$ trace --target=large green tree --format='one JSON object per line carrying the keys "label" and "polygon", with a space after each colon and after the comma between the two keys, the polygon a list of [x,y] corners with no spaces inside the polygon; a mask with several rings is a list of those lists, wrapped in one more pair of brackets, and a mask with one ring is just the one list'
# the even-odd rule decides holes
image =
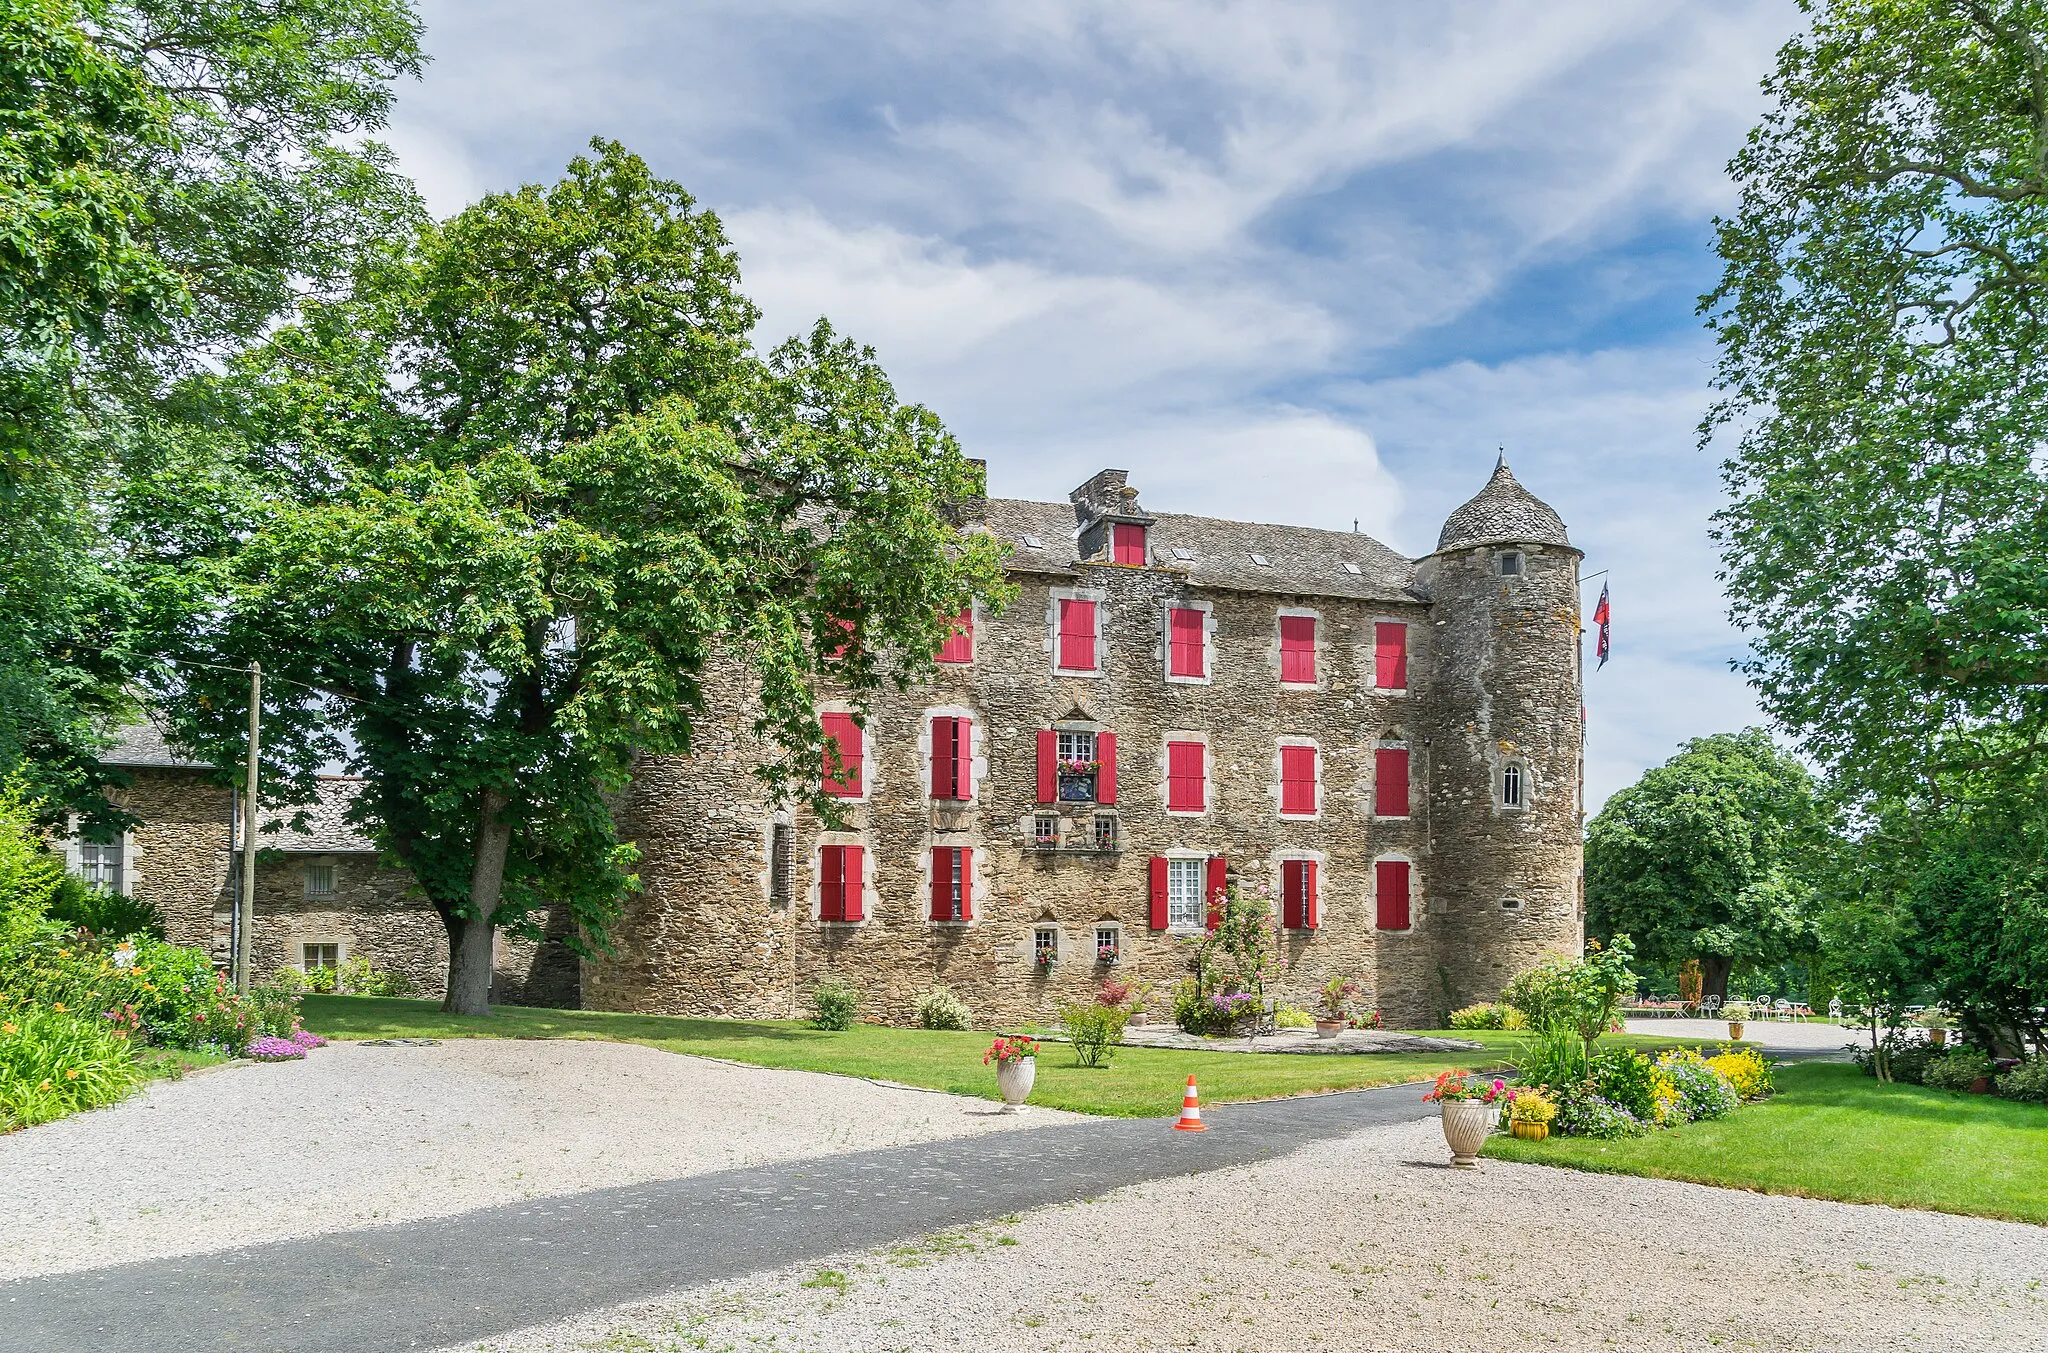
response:
{"label": "large green tree", "polygon": [[[953,616],[974,597],[999,602],[1003,587],[996,541],[960,530],[948,514],[984,486],[932,413],[900,402],[870,353],[818,326],[763,358],[748,342],[757,317],[718,219],[617,144],[598,141],[557,184],[492,195],[443,224],[426,226],[366,270],[344,302],[312,304],[229,377],[194,390],[243,449],[165,443],[161,471],[129,507],[176,653],[194,662],[261,663],[286,684],[268,713],[279,764],[303,781],[326,760],[341,760],[366,777],[362,816],[381,848],[412,871],[449,930],[449,1009],[487,1010],[493,936],[502,928],[533,935],[546,905],[569,907],[582,946],[596,945],[634,880],[607,803],[637,754],[687,751],[711,681],[750,693],[773,757],[760,771],[774,789],[819,802],[816,685],[825,678],[857,695],[926,672]],[[161,693],[190,739],[228,755],[238,733],[239,677],[190,664]]]}
{"label": "large green tree", "polygon": [[366,247],[416,211],[412,191],[377,144],[360,139],[385,124],[393,79],[419,71],[418,23],[406,0],[11,0],[0,7],[0,683],[0,771],[21,766],[44,802],[107,815],[94,753],[107,724],[128,710],[123,689],[139,659],[102,521],[141,425],[161,420],[169,384],[253,340],[303,295],[337,294]]}
{"label": "large green tree", "polygon": [[1599,936],[1630,935],[1644,959],[1671,963],[1699,959],[1705,993],[1725,998],[1729,976],[1736,963],[1770,964],[1809,950],[1813,941],[1814,868],[1829,840],[1828,814],[1810,774],[1759,728],[1691,740],[1676,756],[1611,797],[1587,827],[1585,879],[1589,929]]}

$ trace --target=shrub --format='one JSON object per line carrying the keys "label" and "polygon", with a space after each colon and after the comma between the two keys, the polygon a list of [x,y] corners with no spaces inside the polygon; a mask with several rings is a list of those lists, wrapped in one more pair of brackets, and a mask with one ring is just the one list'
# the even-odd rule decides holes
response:
{"label": "shrub", "polygon": [[1480,1003],[1451,1012],[1449,1026],[1454,1029],[1507,1030],[1528,1028],[1527,1018],[1521,1011],[1510,1005],[1499,1003]]}
{"label": "shrub", "polygon": [[1745,1102],[1764,1098],[1775,1092],[1771,1066],[1759,1049],[1753,1046],[1736,1047],[1730,1044],[1722,1044],[1720,1053],[1707,1059],[1708,1066],[1727,1079],[1737,1096]]}
{"label": "shrub", "polygon": [[919,997],[914,1008],[919,1027],[929,1030],[963,1031],[971,1028],[971,1013],[965,1002],[948,988],[942,985],[936,985]]}
{"label": "shrub", "polygon": [[1996,1079],[1996,1088],[1999,1095],[2007,1099],[2025,1102],[2048,1103],[2048,1054],[2042,1054],[2023,1062]]}
{"label": "shrub", "polygon": [[1654,1121],[1666,1126],[1721,1117],[1737,1108],[1742,1101],[1731,1080],[1693,1049],[1679,1049],[1664,1052],[1657,1057],[1653,1069]]}
{"label": "shrub", "polygon": [[1252,997],[1238,992],[1204,991],[1195,978],[1187,978],[1177,984],[1174,990],[1173,1007],[1175,1022],[1185,1032],[1198,1035],[1227,1033],[1245,1012],[1242,1007],[1251,1004]]}
{"label": "shrub", "polygon": [[1522,1013],[1529,1028],[1540,1031],[1567,1023],[1574,999],[1566,960],[1552,954],[1516,976],[1503,992],[1502,1001]]}
{"label": "shrub", "polygon": [[320,1036],[302,1028],[290,1035],[289,1040],[302,1048],[310,1050],[326,1046],[329,1041]]}
{"label": "shrub", "polygon": [[1552,1088],[1551,1094],[1557,1105],[1552,1128],[1562,1135],[1601,1139],[1616,1139],[1644,1135],[1649,1129],[1643,1120],[1582,1084]]}
{"label": "shrub", "polygon": [[312,992],[322,994],[332,994],[338,991],[339,973],[334,967],[317,966],[304,973],[307,989]]}
{"label": "shrub", "polygon": [[[1922,1084],[1926,1067],[1943,1051],[1922,1040],[1909,1040],[1895,1031],[1886,1035],[1883,1041],[1885,1060],[1891,1079],[1898,1083]],[[1864,1045],[1858,1047],[1854,1055],[1856,1063],[1868,1074],[1877,1075],[1875,1058],[1870,1047]]]}
{"label": "shrub", "polygon": [[51,898],[47,913],[51,919],[73,929],[84,929],[104,939],[121,939],[143,936],[163,941],[166,933],[162,916],[153,904],[131,898],[125,894],[89,888],[78,879],[67,876]]}
{"label": "shrub", "polygon": [[1277,1027],[1306,1029],[1315,1027],[1316,1020],[1309,1012],[1293,1007],[1283,1007],[1276,1013],[1275,1022]]}
{"label": "shrub", "polygon": [[401,971],[378,969],[368,957],[356,956],[343,961],[333,976],[333,989],[339,993],[385,997],[410,995],[414,987],[411,978]]}
{"label": "shrub", "polygon": [[1645,1122],[1653,1120],[1655,1105],[1655,1071],[1648,1058],[1637,1052],[1624,1048],[1611,1048],[1595,1054],[1588,1065],[1595,1095],[1628,1111],[1634,1117]]}
{"label": "shrub", "polygon": [[854,1021],[860,1001],[859,993],[853,987],[835,981],[817,983],[812,992],[814,1014],[811,1022],[819,1029],[838,1031],[849,1029]]}
{"label": "shrub", "polygon": [[1084,1004],[1065,1004],[1060,1007],[1060,1016],[1081,1067],[1107,1066],[1114,1049],[1120,1042],[1131,1013],[1121,1005],[1106,1005],[1097,1001]]}
{"label": "shrub", "polygon": [[1990,1076],[1992,1064],[1989,1058],[1974,1050],[1959,1049],[1928,1061],[1923,1074],[1923,1084],[1929,1087],[1954,1092],[1967,1091],[1978,1078]]}
{"label": "shrub", "polygon": [[47,1122],[77,1111],[113,1103],[132,1091],[142,1080],[128,1039],[108,1020],[50,1008],[27,1007],[0,1014],[0,1127],[27,1126]]}
{"label": "shrub", "polygon": [[305,974],[290,968],[281,968],[251,986],[246,998],[251,1030],[257,1034],[289,1039],[301,1026],[301,1009],[303,997],[308,985]]}
{"label": "shrub", "polygon": [[1516,1068],[1525,1083],[1557,1087],[1582,1082],[1588,1073],[1584,1047],[1572,1031],[1561,1025],[1552,1025],[1539,1031],[1519,1057]]}

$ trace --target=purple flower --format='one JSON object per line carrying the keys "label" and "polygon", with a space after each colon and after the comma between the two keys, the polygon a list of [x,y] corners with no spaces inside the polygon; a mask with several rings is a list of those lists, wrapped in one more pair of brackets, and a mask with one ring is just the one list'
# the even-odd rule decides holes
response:
{"label": "purple flower", "polygon": [[327,1046],[327,1040],[311,1031],[301,1028],[293,1032],[290,1036],[289,1041],[306,1050]]}
{"label": "purple flower", "polygon": [[265,1035],[250,1042],[247,1055],[253,1059],[261,1061],[276,1061],[302,1059],[307,1049],[292,1040]]}

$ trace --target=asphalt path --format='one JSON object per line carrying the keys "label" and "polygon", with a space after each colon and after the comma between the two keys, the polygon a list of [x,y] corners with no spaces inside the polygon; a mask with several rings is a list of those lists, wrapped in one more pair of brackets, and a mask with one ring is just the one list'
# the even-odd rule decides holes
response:
{"label": "asphalt path", "polygon": [[695,1286],[1102,1194],[1133,1183],[1263,1161],[1362,1128],[1412,1121],[1434,1112],[1412,1085],[1205,1109],[1208,1132],[1174,1132],[1168,1119],[1101,1119],[618,1187],[388,1226],[0,1284],[0,1349],[10,1353],[160,1353],[164,1350],[258,1350],[297,1353],[439,1348]]}

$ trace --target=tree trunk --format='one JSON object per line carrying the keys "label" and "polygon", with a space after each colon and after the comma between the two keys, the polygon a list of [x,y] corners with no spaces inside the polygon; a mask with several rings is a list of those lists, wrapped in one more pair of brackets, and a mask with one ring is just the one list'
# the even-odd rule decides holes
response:
{"label": "tree trunk", "polygon": [[1734,961],[1731,956],[1703,955],[1699,960],[1702,983],[1702,998],[1713,996],[1726,1003],[1728,985]]}
{"label": "tree trunk", "polygon": [[469,915],[450,919],[450,950],[447,993],[443,1008],[448,1013],[484,1016],[490,1014],[489,1001],[493,969],[495,928],[492,918],[500,902],[511,827],[501,816],[509,799],[494,789],[485,789],[473,864]]}

